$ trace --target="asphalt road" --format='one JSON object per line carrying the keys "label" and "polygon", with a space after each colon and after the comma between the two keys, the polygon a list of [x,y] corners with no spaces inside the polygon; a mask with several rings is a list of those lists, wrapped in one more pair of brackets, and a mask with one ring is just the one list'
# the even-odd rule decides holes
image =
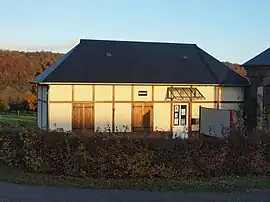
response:
{"label": "asphalt road", "polygon": [[199,193],[177,192],[150,192],[138,190],[105,190],[83,189],[62,188],[48,187],[35,187],[12,184],[4,182],[0,182],[0,202],[177,202],[212,202],[216,201],[221,202],[235,202],[233,201],[242,202],[265,202],[270,201],[270,190],[254,190],[248,193]]}

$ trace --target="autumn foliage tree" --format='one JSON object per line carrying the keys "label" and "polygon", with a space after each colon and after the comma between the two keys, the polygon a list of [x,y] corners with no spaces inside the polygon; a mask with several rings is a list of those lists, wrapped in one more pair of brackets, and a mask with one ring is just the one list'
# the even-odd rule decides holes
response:
{"label": "autumn foliage tree", "polygon": [[28,109],[32,110],[36,110],[36,96],[37,90],[35,86],[29,82],[33,80],[36,75],[44,71],[48,67],[54,63],[63,54],[42,51],[38,52],[24,52],[16,51],[0,50],[0,99],[4,105],[8,105],[9,102],[20,102],[26,100],[28,104]]}
{"label": "autumn foliage tree", "polygon": [[28,109],[32,111],[36,111],[37,109],[37,87],[38,86],[34,85],[32,90],[31,91],[29,90],[25,92],[24,99],[25,99],[27,103]]}

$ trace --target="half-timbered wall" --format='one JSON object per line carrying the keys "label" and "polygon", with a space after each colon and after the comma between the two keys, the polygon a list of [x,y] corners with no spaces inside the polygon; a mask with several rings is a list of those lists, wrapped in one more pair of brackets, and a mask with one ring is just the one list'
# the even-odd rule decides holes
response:
{"label": "half-timbered wall", "polygon": [[[90,104],[93,108],[93,117],[94,131],[101,130],[114,129],[118,131],[131,131],[133,122],[134,123],[141,118],[134,117],[134,113],[139,110],[137,106],[146,103],[152,109],[149,116],[152,130],[159,130],[170,131],[172,128],[172,103],[177,102],[184,103],[180,101],[171,100],[167,98],[167,90],[170,85],[104,85],[95,85],[91,84],[87,85],[50,85],[49,92],[49,129],[62,128],[65,130],[72,130],[72,122],[74,122],[75,117],[74,104]],[[189,121],[190,123],[192,118],[197,119],[199,118],[199,107],[201,106],[205,107],[229,109],[238,109],[239,104],[243,102],[243,90],[239,87],[196,86],[191,86],[197,88],[204,97],[204,99],[198,100],[187,100],[183,102],[189,104]],[[80,117],[82,122],[85,114]],[[185,87],[181,86],[173,85],[173,87]],[[137,107],[135,110],[133,106]]]}

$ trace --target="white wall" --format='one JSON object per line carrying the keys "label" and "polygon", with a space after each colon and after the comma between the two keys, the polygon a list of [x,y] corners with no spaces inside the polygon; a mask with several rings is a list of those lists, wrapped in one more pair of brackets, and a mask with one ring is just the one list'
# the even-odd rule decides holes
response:
{"label": "white wall", "polygon": [[72,99],[72,85],[50,85],[49,92],[50,101],[71,101]]}
{"label": "white wall", "polygon": [[95,113],[95,131],[99,129],[99,130],[104,131],[108,126],[109,125],[111,131],[112,129],[112,104],[110,103],[95,103],[94,107]]}
{"label": "white wall", "polygon": [[196,87],[201,93],[205,98],[204,102],[205,101],[213,101],[217,100],[217,96],[216,89],[214,86],[194,86],[192,87]]}
{"label": "white wall", "polygon": [[[129,131],[131,131],[131,117],[132,107],[131,103],[116,103],[115,106],[115,129],[117,126],[117,129],[119,132],[123,132],[124,130]],[[128,128],[128,130],[126,130],[126,125]],[[124,125],[125,127],[123,127]]]}
{"label": "white wall", "polygon": [[221,101],[243,101],[244,99],[244,88],[240,87],[221,87]]}
{"label": "white wall", "polygon": [[95,85],[95,100],[98,101],[112,101],[113,90],[112,85]]}
{"label": "white wall", "polygon": [[154,126],[153,130],[164,131],[170,131],[170,103],[154,103],[154,118],[153,116],[154,122]]}
{"label": "white wall", "polygon": [[170,86],[154,86],[154,100],[157,101],[164,101],[166,100],[167,92],[167,88]]}
{"label": "white wall", "polygon": [[93,86],[91,85],[74,85],[74,101],[92,101],[93,95]]}
{"label": "white wall", "polygon": [[70,131],[72,128],[72,104],[70,103],[50,103],[49,114],[50,119],[49,122],[50,130],[55,130],[59,128],[61,128],[66,131]]}
{"label": "white wall", "polygon": [[[66,129],[71,129],[72,117],[72,105],[67,103],[51,103],[49,106],[49,118],[50,128],[52,128],[54,123]],[[157,128],[166,130],[170,129],[170,103],[154,103],[154,118],[153,116],[154,123],[154,130]],[[95,103],[95,130],[99,127],[103,130],[109,124],[112,128],[112,103]],[[115,125],[120,129],[124,125],[129,125],[131,129],[131,103],[115,103]],[[49,96],[50,101],[72,101],[72,85],[50,85]],[[91,102],[93,98],[93,85],[74,85],[74,101],[87,101]],[[228,87],[221,87],[221,101],[239,101],[243,100],[243,92],[242,88]],[[134,85],[134,101],[152,101],[152,85]],[[112,101],[113,97],[113,89],[112,85],[95,85],[95,101]],[[115,101],[131,102],[131,96],[132,90],[131,85],[115,85]],[[204,101],[209,102],[217,101],[217,89],[213,86],[193,86],[199,90],[205,98]],[[154,101],[166,101],[167,89],[171,85],[163,86],[154,85]],[[204,107],[215,108],[217,104],[211,103],[192,103],[192,118],[199,118],[199,107],[200,105]],[[239,104],[223,103],[219,106],[223,109],[232,109],[230,108],[238,109]],[[138,91],[147,91],[147,96],[138,96]],[[41,123],[44,127],[45,122],[41,122],[41,117],[38,115],[38,125],[41,126]],[[41,110],[40,103],[38,103],[38,113],[41,114]],[[175,87],[190,87],[188,86],[172,85]],[[43,107],[44,114],[47,106]],[[59,119],[63,117],[63,121]]]}
{"label": "white wall", "polygon": [[131,92],[132,94],[131,86],[117,86],[119,85],[115,86],[115,100],[118,101],[131,101]]}
{"label": "white wall", "polygon": [[[221,87],[221,101],[228,101],[232,102],[234,101],[239,102],[244,101],[244,88],[240,87]],[[220,105],[220,109],[224,109],[229,110],[233,109],[240,112],[242,110],[241,105],[242,107],[243,103],[221,103]],[[237,118],[239,117],[235,117],[237,122]],[[239,114],[238,112],[237,114]],[[241,113],[240,114],[241,116]]]}

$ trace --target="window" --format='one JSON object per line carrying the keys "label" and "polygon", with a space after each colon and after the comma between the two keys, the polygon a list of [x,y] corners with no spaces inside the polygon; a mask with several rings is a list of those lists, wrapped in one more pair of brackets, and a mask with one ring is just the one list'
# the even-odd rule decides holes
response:
{"label": "window", "polygon": [[181,125],[186,125],[187,121],[187,106],[185,105],[181,105]]}

